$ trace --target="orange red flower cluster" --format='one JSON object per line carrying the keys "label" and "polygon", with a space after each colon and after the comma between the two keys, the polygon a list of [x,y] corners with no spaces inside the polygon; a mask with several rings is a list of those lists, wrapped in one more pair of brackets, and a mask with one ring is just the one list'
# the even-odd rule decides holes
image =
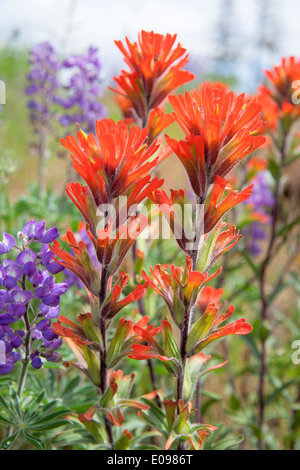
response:
{"label": "orange red flower cluster", "polygon": [[119,87],[116,91],[125,97],[130,103],[133,110],[142,121],[146,118],[149,110],[161,105],[165,98],[178,87],[193,79],[194,75],[182,69],[188,63],[188,55],[183,47],[179,44],[174,47],[177,35],[163,35],[152,32],[142,31],[139,36],[138,41],[131,43],[127,37],[126,41],[127,49],[121,41],[114,41],[123,54],[125,63],[129,66],[130,72],[123,71],[119,77],[114,78]]}
{"label": "orange red flower cluster", "polygon": [[[265,137],[259,135],[264,127],[260,105],[256,99],[233,93],[221,84],[205,83],[196,91],[168,98],[174,111],[171,115],[165,115],[163,105],[170,93],[193,78],[193,74],[183,69],[189,57],[182,45],[175,45],[176,35],[163,35],[142,31],[137,42],[132,43],[126,38],[126,48],[120,40],[116,42],[129,69],[115,79],[124,117],[134,119],[141,127],[108,119],[96,121],[96,133],[87,135],[80,129],[75,137],[70,135],[61,140],[62,145],[70,151],[74,169],[87,185],[72,182],[67,185],[67,193],[80,212],[100,266],[100,270],[94,266],[85,243],[77,240],[71,230],[66,235],[74,255],[64,252],[56,240],[51,248],[57,262],[74,272],[81,279],[89,294],[92,313],[79,315],[78,324],[60,315],[52,330],[64,338],[77,356],[78,363],[72,363],[85,373],[102,392],[99,403],[79,418],[88,429],[98,429],[93,417],[98,409],[103,410],[111,423],[120,426],[124,419],[120,409],[124,406],[132,406],[140,409],[140,416],[151,424],[151,419],[142,412],[152,407],[118,396],[119,375],[111,370],[126,356],[138,360],[158,358],[178,381],[176,401],[168,400],[163,403],[168,424],[166,450],[176,441],[187,442],[194,448],[200,448],[207,434],[215,428],[197,423],[194,427],[189,424],[191,409],[190,395],[200,374],[192,372],[192,360],[198,369],[207,359],[201,351],[206,345],[224,336],[248,334],[253,328],[244,318],[220,327],[234,313],[233,305],[220,315],[219,301],[221,292],[204,286],[221,271],[209,275],[209,269],[219,256],[236,245],[241,236],[234,226],[227,226],[222,220],[227,211],[250,196],[252,185],[237,193],[225,177],[239,162],[265,142]],[[136,214],[137,205],[148,198],[154,202],[165,215],[181,249],[187,254],[184,267],[172,265],[169,272],[159,264],[150,269],[151,277],[142,269],[143,257],[135,250],[135,262],[140,264],[138,272],[145,282],[128,291],[129,276],[123,271],[114,279],[128,251],[148,223],[147,217]],[[167,143],[183,164],[198,204],[193,203],[192,227],[186,227],[183,219],[178,219],[176,205],[183,209],[187,201],[183,190],[172,191],[170,199],[161,188],[163,180],[150,177],[158,162],[156,137],[175,119],[186,136],[180,141],[167,137]],[[148,287],[161,296],[167,305],[170,315],[170,322],[164,318],[158,328],[148,324],[149,318],[146,314],[134,326],[132,321],[121,317],[108,338],[106,334],[114,319],[122,309],[141,299]],[[187,244],[197,236],[189,229],[198,229],[203,226],[203,244],[187,248]],[[193,385],[187,398],[183,395],[184,382],[188,373],[194,375],[190,381]],[[115,218],[105,209],[111,205],[118,213]],[[173,332],[174,325],[180,329],[180,343]],[[121,196],[126,196],[125,206],[118,210]],[[106,424],[107,435],[112,442],[110,427]],[[129,434],[123,433],[122,438],[129,442]],[[162,337],[161,343],[155,338],[160,332]],[[201,204],[203,213],[196,212]]]}
{"label": "orange red flower cluster", "polygon": [[264,122],[261,116],[261,105],[253,98],[247,98],[244,93],[238,96],[233,92],[228,92],[224,87],[217,84],[205,83],[197,90],[190,93],[186,91],[185,95],[171,96],[169,100],[174,110],[173,115],[185,134],[185,139],[178,142],[174,139],[167,138],[168,143],[179,158],[184,166],[195,194],[204,202],[209,186],[215,182],[216,176],[223,178],[244,158],[265,142],[265,137],[258,135],[264,127]]}
{"label": "orange red flower cluster", "polygon": [[298,118],[300,114],[300,60],[292,56],[290,57],[283,57],[280,65],[274,66],[272,70],[265,70],[265,74],[267,81],[258,89],[258,101],[262,104],[263,114],[269,129],[276,129],[278,119],[285,118],[292,121]]}

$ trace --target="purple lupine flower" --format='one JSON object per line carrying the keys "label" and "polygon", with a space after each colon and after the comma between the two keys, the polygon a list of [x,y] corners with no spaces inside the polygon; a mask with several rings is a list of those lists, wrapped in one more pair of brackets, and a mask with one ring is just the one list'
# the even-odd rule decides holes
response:
{"label": "purple lupine flower", "polygon": [[[25,332],[19,329],[21,318],[25,325],[30,325],[29,330],[26,326],[26,334],[30,334],[30,351],[25,352],[30,356],[32,366],[37,369],[43,365],[43,358],[48,361],[58,362],[61,358],[60,354],[56,351],[63,341],[51,330],[51,320],[59,316],[59,304],[61,295],[65,293],[68,287],[67,283],[57,282],[52,272],[60,272],[63,268],[54,261],[48,247],[47,243],[56,239],[59,235],[56,227],[46,230],[45,221],[31,220],[25,224],[22,231],[18,232],[18,238],[22,240],[22,248],[16,246],[15,253],[18,249],[16,259],[0,259],[0,354],[2,350],[0,365],[0,375],[10,373],[14,368],[15,363],[21,359],[24,354],[24,340]],[[5,248],[2,254],[7,253],[16,245],[16,240],[10,234],[4,234],[2,244]],[[31,249],[31,244],[35,247],[40,244],[40,251]],[[54,270],[54,263],[60,266],[58,270]],[[3,344],[5,350],[3,354]]]}
{"label": "purple lupine flower", "polygon": [[69,69],[71,73],[69,81],[65,88],[66,90],[66,96],[58,99],[57,101],[67,112],[61,116],[60,122],[64,126],[69,127],[75,123],[80,123],[80,126],[89,133],[94,131],[94,127],[96,119],[102,119],[107,114],[104,106],[99,102],[102,95],[102,90],[100,78],[101,65],[98,55],[98,49],[91,46],[86,54],[74,55],[63,62],[63,67]]}
{"label": "purple lupine flower", "polygon": [[59,235],[58,228],[54,227],[46,231],[46,225],[44,221],[37,222],[36,220],[31,220],[25,224],[24,229],[23,227],[22,233],[26,235],[29,240],[35,240],[40,242],[44,244],[45,243],[47,244],[53,242]]}
{"label": "purple lupine flower", "polygon": [[48,246],[48,244],[43,244],[39,253],[38,252],[38,256],[41,260],[42,265],[46,268],[48,272],[52,274],[56,274],[64,270],[64,267],[62,266],[54,260],[53,255]]}
{"label": "purple lupine flower", "polygon": [[27,76],[29,84],[25,92],[33,98],[28,103],[28,107],[31,111],[31,119],[37,131],[40,125],[48,125],[53,116],[53,105],[55,102],[59,86],[58,73],[61,67],[61,65],[54,48],[49,42],[44,42],[34,46],[30,52],[30,57],[29,61],[30,65],[30,70]]}
{"label": "purple lupine flower", "polygon": [[6,233],[7,232],[3,232],[3,238],[1,243],[0,241],[0,255],[7,253],[15,246],[16,242],[15,238],[11,235]]}
{"label": "purple lupine flower", "polygon": [[259,242],[266,239],[267,236],[265,230],[266,225],[271,221],[270,210],[273,206],[274,202],[274,198],[268,180],[268,172],[259,172],[253,181],[255,185],[254,190],[251,195],[246,204],[251,208],[251,212],[258,214],[264,218],[265,222],[264,224],[254,219],[252,223],[246,226],[243,232],[245,238],[247,251],[254,256],[261,254],[261,246]]}

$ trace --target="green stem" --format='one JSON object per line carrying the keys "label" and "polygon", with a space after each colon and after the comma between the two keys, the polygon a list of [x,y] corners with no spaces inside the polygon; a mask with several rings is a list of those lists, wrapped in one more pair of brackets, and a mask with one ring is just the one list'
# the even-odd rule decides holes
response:
{"label": "green stem", "polygon": [[[22,368],[21,373],[19,379],[17,393],[20,399],[22,394],[26,381],[29,363],[30,357],[30,348],[31,330],[28,312],[29,303],[27,303],[26,308],[24,315],[24,321],[26,330],[24,343],[25,347],[25,356],[23,360]],[[23,274],[21,284],[23,290],[26,290],[26,276]]]}
{"label": "green stem", "polygon": [[[101,309],[107,295],[108,277],[109,279],[107,266],[102,266],[101,283],[99,296],[100,316],[99,324],[99,328],[102,339],[102,347],[100,353],[100,365],[101,383],[100,388],[103,395],[107,388],[107,374],[108,370],[106,362],[107,345],[106,328],[106,323],[105,319],[101,315]],[[111,449],[113,449],[114,444],[111,423],[106,415],[104,418],[105,426],[109,442]]]}

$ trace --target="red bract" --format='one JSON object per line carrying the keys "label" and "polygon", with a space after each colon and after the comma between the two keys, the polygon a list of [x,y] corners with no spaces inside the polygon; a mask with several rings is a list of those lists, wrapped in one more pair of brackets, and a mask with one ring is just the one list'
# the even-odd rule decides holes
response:
{"label": "red bract", "polygon": [[138,237],[147,226],[148,224],[148,218],[142,214],[141,214],[136,217],[132,216],[128,224],[127,223],[119,227],[116,233],[112,233],[113,227],[113,220],[111,219],[107,225],[107,227],[101,230],[97,230],[97,234],[95,238],[92,233],[86,230],[94,245],[97,256],[99,261],[102,265],[109,266],[109,274],[111,275],[115,273],[121,264],[128,251]]}
{"label": "red bract", "polygon": [[169,100],[174,110],[173,115],[176,120],[186,135],[186,141],[178,141],[168,138],[168,143],[181,160],[186,170],[195,193],[201,198],[204,197],[209,186],[215,179],[216,175],[222,177],[229,173],[236,164],[265,142],[265,137],[256,135],[263,130],[264,122],[261,118],[261,106],[252,98],[246,98],[244,94],[237,96],[233,92],[229,92],[223,87],[204,84],[198,91],[188,92],[184,95],[170,96]]}
{"label": "red bract", "polygon": [[110,319],[114,317],[120,310],[129,304],[140,299],[145,293],[149,283],[142,284],[144,285],[139,284],[131,293],[121,300],[118,301],[123,289],[125,288],[128,282],[129,277],[123,270],[119,275],[118,280],[116,284],[113,288],[108,300],[103,307],[101,314],[105,319]]}
{"label": "red bract", "polygon": [[[267,105],[269,97],[277,104],[277,113],[281,115],[287,114],[294,118],[300,115],[299,96],[300,62],[300,60],[293,57],[283,57],[280,65],[276,66],[271,70],[265,70],[265,73],[268,83],[264,84],[259,90],[261,95],[265,96],[264,100]],[[274,117],[276,114],[276,110],[272,112]],[[270,110],[270,104],[269,106],[269,112]]]}
{"label": "red bract", "polygon": [[194,78],[194,74],[182,69],[188,61],[188,55],[183,47],[179,43],[175,47],[176,35],[167,34],[163,35],[152,32],[141,31],[137,42],[132,43],[126,38],[127,49],[121,41],[114,41],[123,54],[125,63],[129,66],[130,71],[123,71],[119,77],[113,77],[119,87],[115,91],[126,98],[126,113],[129,114],[129,102],[134,113],[142,122],[144,126],[147,120],[149,111],[154,108],[161,105],[165,98],[178,87],[186,83]]}
{"label": "red bract", "polygon": [[184,312],[186,308],[192,308],[196,301],[203,287],[220,272],[221,268],[214,274],[210,276],[197,271],[192,271],[192,261],[190,256],[187,256],[185,268],[181,267],[171,266],[171,274],[164,270],[160,265],[156,265],[152,270],[151,266],[150,269],[153,279],[150,279],[144,270],[142,273],[144,279],[152,289],[162,296],[168,307],[172,317],[178,326],[182,325],[184,317]]}
{"label": "red bract", "polygon": [[99,294],[100,288],[100,276],[98,271],[94,266],[89,254],[86,246],[83,241],[77,242],[74,235],[71,231],[67,231],[67,238],[75,256],[73,256],[63,250],[58,241],[54,241],[53,246],[49,245],[49,248],[56,257],[55,261],[71,271],[81,280],[88,290],[92,292],[96,295]]}
{"label": "red bract", "polygon": [[[183,190],[175,191],[171,189],[171,197],[169,198],[164,190],[156,190],[149,198],[154,202],[165,217],[178,244],[182,250],[188,253],[189,244],[192,243],[194,235],[191,231],[191,227],[184,224],[185,220],[184,216],[185,212],[188,207],[188,202],[185,198],[185,194]],[[163,238],[165,235],[163,232]]]}
{"label": "red bract", "polygon": [[[84,179],[90,189],[97,207],[103,204],[111,203],[113,199],[123,195],[129,196],[141,178],[146,176],[151,169],[156,165],[158,157],[149,161],[159,147],[155,142],[148,147],[146,141],[149,129],[141,129],[137,127],[133,127],[129,130],[126,124],[120,120],[117,124],[112,120],[96,121],[96,138],[93,134],[85,135],[81,130],[77,132],[77,141],[74,136],[68,136],[60,141],[71,153],[74,170]],[[69,189],[74,192],[74,185]],[[156,184],[161,187],[162,181]],[[150,193],[154,188],[150,187]],[[149,183],[149,178],[145,183]]]}
{"label": "red bract", "polygon": [[[252,192],[253,184],[248,187],[241,192],[240,193],[232,189],[227,179],[216,176],[214,185],[209,199],[205,206],[204,223],[204,233],[207,233],[214,228],[217,223],[229,209],[242,202],[249,198]],[[223,195],[226,190],[229,190],[230,192],[224,200],[222,200]]]}
{"label": "red bract", "polygon": [[93,321],[91,314],[87,313],[88,314],[81,314],[78,318],[80,325],[72,321],[65,317],[60,315],[57,322],[53,323],[52,329],[57,335],[62,337],[66,342],[75,355],[78,361],[77,363],[70,361],[65,361],[64,364],[66,367],[73,366],[82,371],[95,385],[100,386],[101,382],[99,352],[101,348],[101,341],[99,333]]}
{"label": "red bract", "polygon": [[221,288],[217,289],[211,286],[207,286],[202,289],[202,290],[197,300],[196,304],[198,309],[203,313],[208,305],[213,303],[214,304],[219,305],[220,299],[223,294],[224,290]]}
{"label": "red bract", "polygon": [[192,356],[199,353],[209,343],[217,339],[230,335],[244,335],[249,334],[252,330],[252,326],[243,318],[225,326],[219,328],[219,325],[229,318],[234,313],[234,306],[230,306],[223,314],[219,315],[219,308],[214,304],[209,304],[204,312],[194,324],[190,330],[187,342],[186,349],[189,356]]}

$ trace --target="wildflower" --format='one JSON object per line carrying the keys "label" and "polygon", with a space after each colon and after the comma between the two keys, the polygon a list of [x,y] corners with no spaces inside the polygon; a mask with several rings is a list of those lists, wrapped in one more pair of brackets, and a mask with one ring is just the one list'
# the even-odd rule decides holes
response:
{"label": "wildflower", "polygon": [[121,41],[115,41],[116,45],[120,49],[124,56],[124,60],[131,71],[123,71],[119,77],[113,77],[119,87],[113,91],[122,95],[125,100],[127,114],[130,107],[139,120],[141,120],[142,126],[147,125],[148,114],[150,110],[160,106],[169,94],[182,85],[193,79],[194,75],[183,69],[188,61],[188,55],[183,47],[179,43],[175,47],[176,35],[165,34],[165,36],[152,32],[141,31],[137,42],[132,43],[126,38],[127,49]]}
{"label": "wildflower", "polygon": [[5,232],[3,232],[3,238],[1,243],[0,241],[0,255],[7,253],[14,247],[16,242],[14,237],[11,235]]}
{"label": "wildflower", "polygon": [[[124,194],[129,198],[134,191],[136,199],[143,192],[143,197],[147,196],[148,191],[143,191],[148,183],[150,192],[154,191],[154,187],[149,178],[143,179],[157,163],[157,157],[149,161],[159,147],[155,142],[148,147],[145,141],[148,134],[148,129],[142,129],[135,127],[128,128],[121,120],[117,123],[111,120],[104,119],[96,122],[96,133],[98,142],[93,134],[85,136],[81,130],[77,133],[78,143],[73,136],[67,136],[66,139],[61,139],[61,143],[71,152],[74,170],[85,180],[93,196],[96,207],[106,204],[110,204],[116,198]],[[68,192],[73,194],[72,199],[82,199],[88,197],[87,190],[76,187],[77,194],[74,194],[75,185],[71,185]],[[88,210],[84,209],[88,222],[94,204],[90,202],[92,206]],[[155,179],[156,188],[161,186],[163,182]],[[89,204],[87,198],[85,204]]]}
{"label": "wildflower", "polygon": [[[229,209],[242,202],[249,198],[252,192],[253,184],[248,187],[239,193],[239,192],[233,190],[227,179],[216,176],[215,182],[212,191],[208,200],[205,205],[204,214],[204,232],[207,233],[211,230]],[[230,191],[228,195],[222,200],[223,193],[228,190]]]}
{"label": "wildflower", "polygon": [[[292,56],[290,57],[283,57],[280,65],[275,66],[272,70],[265,70],[265,75],[267,79],[267,83],[264,83],[259,89],[260,102],[262,101],[266,119],[271,116],[271,124],[268,124],[273,128],[275,125],[277,116],[283,118],[285,115],[293,120],[299,116],[300,110],[297,87],[300,75],[300,60]],[[273,102],[273,104],[270,103],[270,97]]]}
{"label": "wildflower", "polygon": [[144,270],[142,274],[145,281],[149,283],[149,287],[156,291],[164,300],[171,314],[173,319],[178,326],[182,325],[184,317],[184,312],[186,308],[190,309],[194,306],[203,287],[220,272],[221,268],[214,274],[208,277],[208,273],[204,274],[200,272],[192,270],[192,262],[191,257],[187,254],[186,259],[185,267],[179,267],[171,266],[171,274],[164,270],[160,265],[156,265],[153,269],[151,267],[150,269],[153,279],[148,276]]}
{"label": "wildflower", "polygon": [[[14,259],[3,259],[0,265],[0,341],[5,342],[5,363],[0,365],[0,374],[10,373],[14,368],[14,364],[24,358],[25,362],[29,358],[34,368],[40,368],[43,363],[42,358],[54,362],[60,361],[61,357],[57,350],[61,344],[61,340],[51,329],[51,321],[59,315],[60,296],[67,291],[67,284],[56,282],[52,272],[47,270],[47,266],[52,264],[44,258],[48,256],[47,241],[52,241],[59,236],[56,227],[46,230],[44,221],[39,222],[32,220],[25,224],[22,230],[18,234],[18,238],[22,240],[22,249],[17,246],[18,252]],[[9,251],[16,245],[16,240],[10,234],[4,235],[5,253]],[[41,251],[38,253],[30,248],[31,243],[42,245]],[[15,325],[21,318],[24,322],[25,330],[16,329]],[[25,335],[31,341],[24,342]]]}
{"label": "wildflower", "polygon": [[57,102],[65,109],[65,113],[60,118],[61,125],[70,127],[74,123],[80,122],[81,126],[88,132],[93,132],[96,119],[105,117],[106,111],[100,100],[102,96],[101,79],[100,81],[101,64],[98,55],[98,49],[94,47],[89,47],[87,53],[81,54],[75,54],[65,60],[62,64],[62,68],[69,70],[70,77],[65,88],[65,95],[58,97]]}
{"label": "wildflower", "polygon": [[177,142],[175,139],[167,138],[167,142],[183,163],[193,188],[200,200],[204,198],[209,187],[215,180],[216,176],[223,177],[231,171],[233,167],[254,150],[265,142],[265,137],[256,135],[263,130],[264,122],[261,117],[261,106],[252,98],[246,98],[244,94],[237,96],[232,92],[228,92],[222,87],[205,84],[199,90],[191,93],[187,92],[183,95],[170,96],[169,100],[174,110],[173,115],[176,120],[186,135],[186,140]]}
{"label": "wildflower", "polygon": [[37,132],[41,127],[50,124],[54,114],[54,108],[53,106],[56,100],[59,86],[58,75],[61,65],[59,61],[55,50],[49,42],[44,42],[34,46],[31,50],[30,55],[30,70],[27,76],[29,84],[25,92],[33,98],[28,103],[28,107],[31,111],[31,119]]}

